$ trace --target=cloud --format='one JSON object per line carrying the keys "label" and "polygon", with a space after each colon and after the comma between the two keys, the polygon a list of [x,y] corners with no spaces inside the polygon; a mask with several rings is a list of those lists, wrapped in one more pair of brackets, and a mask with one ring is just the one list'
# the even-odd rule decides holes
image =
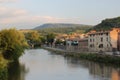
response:
{"label": "cloud", "polygon": [[4,7],[0,7],[0,18],[6,18],[20,16],[28,14],[27,13],[27,11],[21,9],[11,8]]}
{"label": "cloud", "polygon": [[12,2],[15,2],[19,0],[0,0],[0,3]]}
{"label": "cloud", "polygon": [[0,13],[1,11],[0,16],[0,25],[3,27],[0,27],[1,29],[4,28],[10,28],[12,25],[12,27],[16,27],[20,29],[21,28],[33,28],[41,24],[46,23],[78,23],[81,21],[77,18],[71,18],[73,19],[64,18],[59,18],[50,16],[46,16],[34,15],[25,10],[21,9],[12,8],[4,7],[0,7]]}

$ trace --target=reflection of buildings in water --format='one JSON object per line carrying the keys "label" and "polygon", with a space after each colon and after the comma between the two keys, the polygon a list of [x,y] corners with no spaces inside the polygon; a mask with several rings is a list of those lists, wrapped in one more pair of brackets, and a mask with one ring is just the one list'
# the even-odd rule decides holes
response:
{"label": "reflection of buildings in water", "polygon": [[102,64],[98,64],[94,62],[84,60],[80,60],[72,58],[65,58],[67,59],[67,63],[69,67],[74,67],[72,68],[77,67],[88,68],[89,69],[89,73],[93,76],[95,77],[98,76],[103,77],[107,77],[107,78],[111,76],[112,68],[113,67],[108,67]]}
{"label": "reflection of buildings in water", "polygon": [[99,64],[92,62],[90,62],[89,65],[89,71],[92,76],[95,77],[99,76],[100,77],[103,79],[104,78],[110,78],[111,77],[112,67],[105,66],[104,64]]}
{"label": "reflection of buildings in water", "polygon": [[80,68],[78,67],[87,68],[88,66],[88,62],[82,60],[74,59],[76,58],[65,57],[65,58],[67,62],[68,67],[73,68],[78,68],[76,67]]}
{"label": "reflection of buildings in water", "polygon": [[111,66],[106,66],[106,65],[101,63],[97,63],[89,61],[76,59],[74,58],[66,57],[65,60],[66,58],[68,67],[73,68],[77,68],[81,67],[84,68],[88,68],[89,70],[90,75],[98,80],[120,80],[120,68],[118,69]]}
{"label": "reflection of buildings in water", "polygon": [[112,80],[120,80],[120,69],[115,70],[114,68],[112,71]]}

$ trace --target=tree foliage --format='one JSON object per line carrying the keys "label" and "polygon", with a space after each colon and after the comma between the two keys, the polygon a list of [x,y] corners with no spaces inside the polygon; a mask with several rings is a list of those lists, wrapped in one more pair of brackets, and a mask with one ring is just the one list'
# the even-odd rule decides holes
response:
{"label": "tree foliage", "polygon": [[30,45],[36,45],[34,46],[39,45],[41,44],[41,38],[40,34],[36,31],[32,31],[30,32],[29,32],[25,34],[27,36],[25,36],[27,40]]}
{"label": "tree foliage", "polygon": [[43,34],[54,33],[64,33],[68,34],[72,32],[76,32],[83,33],[87,30],[91,28],[91,26],[85,26],[81,27],[77,26],[72,26],[74,27],[53,27],[47,28],[39,29],[39,32]]}
{"label": "tree foliage", "polygon": [[24,34],[21,33],[15,29],[6,29],[1,31],[0,32],[0,48],[4,57],[8,59],[15,60],[16,60],[23,54],[24,50],[27,46],[27,43],[25,39]]}
{"label": "tree foliage", "polygon": [[118,17],[116,18],[106,19],[104,20],[99,24],[95,26],[89,30],[87,31],[94,30],[98,30],[96,31],[103,30],[109,30],[113,28],[120,28],[120,17]]}
{"label": "tree foliage", "polygon": [[55,34],[54,33],[50,33],[46,35],[46,37],[47,43],[52,45],[53,41],[54,43]]}

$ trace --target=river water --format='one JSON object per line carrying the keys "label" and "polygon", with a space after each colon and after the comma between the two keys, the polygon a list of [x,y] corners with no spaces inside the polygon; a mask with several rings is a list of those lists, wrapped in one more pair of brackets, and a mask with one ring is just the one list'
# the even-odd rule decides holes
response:
{"label": "river water", "polygon": [[96,63],[88,61],[83,60],[79,60],[72,58],[64,57],[60,55],[57,55],[49,51],[42,49],[34,49],[30,50],[26,50],[25,53],[20,59],[18,63],[14,63],[9,69],[9,80],[120,80],[120,68],[114,67],[99,63]]}

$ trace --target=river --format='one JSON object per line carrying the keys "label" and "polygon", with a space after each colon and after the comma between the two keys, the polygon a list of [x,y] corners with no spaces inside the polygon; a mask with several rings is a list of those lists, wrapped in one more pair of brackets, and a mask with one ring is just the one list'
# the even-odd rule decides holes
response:
{"label": "river", "polygon": [[120,80],[120,68],[114,67],[107,65],[99,63],[96,63],[88,61],[83,60],[79,60],[72,58],[64,57],[60,55],[57,55],[49,51],[42,49],[32,49],[30,50],[26,50],[24,55],[20,58],[18,63],[14,63],[9,69],[8,71],[9,73],[9,77],[8,75],[9,80]]}

